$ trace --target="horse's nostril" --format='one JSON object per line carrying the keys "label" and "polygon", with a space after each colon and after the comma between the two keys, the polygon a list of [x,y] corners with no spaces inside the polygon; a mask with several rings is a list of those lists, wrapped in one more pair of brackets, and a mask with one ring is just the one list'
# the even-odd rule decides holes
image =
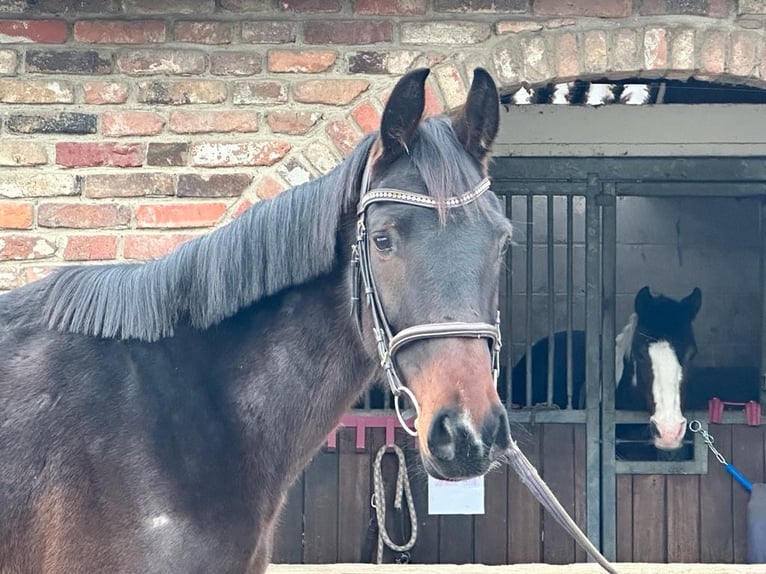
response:
{"label": "horse's nostril", "polygon": [[662,435],[661,434],[657,425],[656,421],[652,418],[649,423],[650,431],[653,438],[658,438]]}
{"label": "horse's nostril", "polygon": [[491,447],[504,452],[510,445],[510,430],[507,413],[504,407],[500,407],[493,410],[491,421],[486,428],[490,429],[489,440],[484,440]]}
{"label": "horse's nostril", "polygon": [[441,460],[448,461],[455,459],[455,447],[454,424],[448,411],[443,411],[433,419],[428,436],[428,447],[433,456]]}

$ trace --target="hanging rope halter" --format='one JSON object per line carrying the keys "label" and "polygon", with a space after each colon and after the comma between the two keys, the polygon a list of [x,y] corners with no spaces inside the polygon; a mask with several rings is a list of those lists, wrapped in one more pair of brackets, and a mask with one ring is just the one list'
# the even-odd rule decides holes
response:
{"label": "hanging rope halter", "polygon": [[[398,445],[382,446],[378,451],[374,463],[374,489],[372,505],[375,510],[378,532],[378,538],[376,558],[376,564],[383,564],[384,545],[395,552],[405,553],[412,549],[417,539],[418,528],[417,519],[404,453]],[[382,475],[382,460],[388,448],[392,448],[398,459],[398,465],[397,480],[395,489],[394,508],[401,511],[403,495],[406,499],[410,524],[410,539],[402,545],[393,542],[386,528],[386,505],[385,492]]]}
{"label": "hanging rope halter", "polygon": [[366,217],[369,206],[375,203],[390,202],[434,209],[450,209],[467,205],[482,196],[491,186],[488,178],[481,180],[476,187],[460,196],[448,198],[440,202],[428,196],[397,189],[383,188],[369,189],[372,162],[368,161],[363,174],[361,189],[362,193],[357,209],[357,230],[356,241],[352,248],[353,290],[352,298],[358,331],[362,336],[361,301],[358,286],[363,285],[365,298],[372,317],[374,334],[380,363],[384,370],[391,391],[395,399],[394,404],[398,420],[408,434],[416,436],[417,432],[406,423],[400,404],[400,395],[405,394],[413,404],[416,418],[419,414],[419,405],[413,392],[403,384],[395,366],[395,355],[397,351],[412,342],[423,339],[464,337],[462,338],[487,338],[491,343],[493,377],[496,385],[499,369],[499,359],[501,342],[499,309],[494,324],[475,322],[447,322],[422,324],[406,328],[394,334],[386,317],[371,267]]}

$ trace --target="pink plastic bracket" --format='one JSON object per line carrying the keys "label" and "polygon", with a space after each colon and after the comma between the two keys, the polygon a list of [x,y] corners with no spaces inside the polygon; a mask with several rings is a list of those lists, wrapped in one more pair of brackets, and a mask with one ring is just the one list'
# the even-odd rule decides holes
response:
{"label": "pink plastic bracket", "polygon": [[342,427],[351,428],[356,428],[356,449],[363,450],[366,446],[366,428],[385,428],[385,444],[390,447],[395,444],[395,431],[398,424],[398,421],[395,415],[367,415],[363,414],[357,415],[343,415],[337,428],[330,433],[327,438],[327,449],[337,449],[337,430]]}
{"label": "pink plastic bracket", "polygon": [[723,419],[723,414],[725,406],[742,407],[745,414],[745,421],[748,426],[759,426],[761,423],[761,407],[759,403],[755,401],[741,402],[737,402],[723,401],[716,397],[709,400],[708,407],[708,414],[710,423],[720,424]]}

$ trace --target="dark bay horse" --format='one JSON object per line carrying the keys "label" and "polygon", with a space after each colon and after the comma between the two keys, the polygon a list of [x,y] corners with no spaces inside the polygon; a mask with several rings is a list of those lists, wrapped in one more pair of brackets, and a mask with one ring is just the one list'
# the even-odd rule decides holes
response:
{"label": "dark bay horse", "polygon": [[[675,450],[681,447],[686,428],[686,420],[682,413],[686,388],[686,370],[697,349],[692,324],[701,306],[701,291],[697,288],[680,301],[661,295],[653,295],[647,285],[637,293],[634,303],[635,311],[616,339],[615,375],[616,383],[615,406],[621,410],[646,410],[649,414],[649,425],[654,446],[662,450]],[[547,402],[549,339],[545,337],[532,345],[532,405]],[[572,335],[572,408],[584,408],[585,399],[585,332],[573,330]],[[556,332],[554,336],[553,404],[561,408],[567,408],[566,332]],[[526,405],[526,355],[515,364],[512,373],[512,399],[515,404]]]}
{"label": "dark bay horse", "polygon": [[415,426],[425,470],[442,479],[459,480],[484,474],[511,444],[507,416],[496,392],[498,280],[512,229],[486,179],[488,152],[499,127],[498,89],[487,72],[477,68],[464,106],[449,117],[422,119],[426,69],[404,75],[393,89],[382,116],[380,132],[364,139],[342,164],[327,175],[258,204],[227,226],[188,243],[166,258],[143,264],[70,267],[0,297],[0,570],[1,574],[263,573],[269,561],[274,531],[286,491],[351,404],[383,370],[395,392],[413,395],[420,407]]}

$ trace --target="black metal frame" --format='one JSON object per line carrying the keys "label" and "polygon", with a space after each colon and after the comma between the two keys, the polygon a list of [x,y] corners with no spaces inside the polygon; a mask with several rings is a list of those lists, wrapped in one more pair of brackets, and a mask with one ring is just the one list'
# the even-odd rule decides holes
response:
{"label": "black metal frame", "polygon": [[[616,474],[706,473],[708,459],[704,443],[695,436],[694,460],[681,462],[659,461],[615,461],[615,424],[645,419],[645,414],[614,410],[614,385],[602,385],[602,381],[614,380],[613,361],[601,361],[601,356],[613,357],[615,336],[616,198],[622,196],[661,197],[695,197],[757,198],[761,200],[761,220],[766,223],[766,141],[763,156],[751,157],[552,157],[501,157],[496,159],[493,168],[493,190],[502,195],[553,195],[582,196],[586,198],[586,375],[587,407],[585,411],[552,411],[534,414],[534,420],[541,422],[580,422],[586,424],[587,458],[587,533],[608,558],[615,559]],[[761,274],[766,277],[766,224],[762,228]],[[766,337],[762,337],[762,366],[766,364]],[[529,413],[511,415],[521,422],[530,419]],[[705,421],[708,413],[688,413]],[[766,288],[762,303],[766,310]],[[766,334],[766,312],[762,323]]]}

